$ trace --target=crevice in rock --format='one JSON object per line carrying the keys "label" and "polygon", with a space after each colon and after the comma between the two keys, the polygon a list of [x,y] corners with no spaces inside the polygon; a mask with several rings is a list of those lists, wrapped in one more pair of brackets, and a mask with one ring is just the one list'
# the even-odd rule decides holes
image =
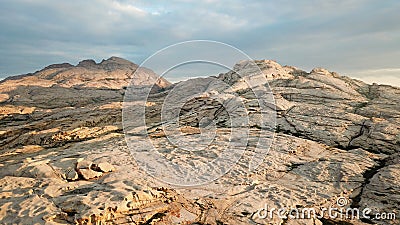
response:
{"label": "crevice in rock", "polygon": [[290,134],[296,137],[301,137],[301,136],[300,132],[301,133],[293,123],[289,121],[287,117],[285,116],[287,115],[283,115],[283,117],[288,124],[296,131],[294,132],[292,132],[288,130],[284,131],[284,133],[287,132],[287,134]]}
{"label": "crevice in rock", "polygon": [[304,165],[304,163],[294,163],[290,165],[289,164],[289,168],[288,172],[293,170],[299,167]]}
{"label": "crevice in rock", "polygon": [[369,102],[363,102],[359,103],[353,107],[354,109],[353,113],[355,114],[359,114],[358,111],[363,108],[367,106],[368,106]]}
{"label": "crevice in rock", "polygon": [[383,159],[375,161],[377,162],[377,164],[364,172],[363,175],[364,180],[361,185],[361,189],[359,194],[352,198],[352,203],[350,207],[353,208],[358,208],[360,207],[360,203],[364,188],[369,184],[371,179],[386,165],[386,158]]}
{"label": "crevice in rock", "polygon": [[366,95],[367,98],[371,100],[375,99],[375,98],[379,97],[379,93],[377,91],[375,87],[377,86],[375,85],[369,85],[368,89],[368,93]]}
{"label": "crevice in rock", "polygon": [[380,97],[380,95],[377,88],[378,87],[380,86],[376,85],[369,85],[366,87],[364,86],[358,89],[357,92],[361,94],[366,98],[369,100],[374,100],[376,98]]}
{"label": "crevice in rock", "polygon": [[359,132],[355,135],[351,137],[348,144],[347,145],[346,150],[349,150],[349,148],[352,149],[350,148],[354,147],[358,148],[359,146],[352,146],[352,142],[356,139],[360,137],[366,133],[364,132],[370,132],[370,128],[371,128],[370,126],[366,125],[367,120],[364,120],[361,125],[360,128]]}

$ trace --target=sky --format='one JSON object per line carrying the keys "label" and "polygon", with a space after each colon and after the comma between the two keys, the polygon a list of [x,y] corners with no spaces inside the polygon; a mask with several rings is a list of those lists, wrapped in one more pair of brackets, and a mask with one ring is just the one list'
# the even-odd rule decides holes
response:
{"label": "sky", "polygon": [[320,67],[366,81],[400,86],[400,0],[326,0],[268,1],[210,0],[200,1],[178,0],[163,1],[111,0],[71,0],[67,1],[49,0],[0,0],[0,78],[36,71],[50,64],[65,62],[75,64],[84,59],[92,59],[99,61],[114,56],[122,57],[138,64],[158,50],[178,42],[198,39],[224,42],[241,50],[254,59],[272,59],[283,65],[291,65],[307,71],[315,67]]}

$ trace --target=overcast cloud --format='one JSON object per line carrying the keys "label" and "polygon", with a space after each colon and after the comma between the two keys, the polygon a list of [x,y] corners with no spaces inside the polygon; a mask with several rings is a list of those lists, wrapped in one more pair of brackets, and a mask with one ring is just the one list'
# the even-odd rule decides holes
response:
{"label": "overcast cloud", "polygon": [[139,64],[157,50],[177,42],[195,39],[207,39],[225,42],[242,50],[254,59],[273,59],[284,65],[291,65],[307,70],[317,67],[321,67],[370,82],[393,84],[400,86],[400,1],[395,0],[375,1],[362,0],[256,1],[239,1],[213,0],[199,1],[177,0],[168,1],[104,0],[66,1],[44,0],[1,0],[0,5],[0,77],[36,71],[51,63],[69,62],[74,64],[83,59],[92,58],[98,61],[111,56],[119,56]]}

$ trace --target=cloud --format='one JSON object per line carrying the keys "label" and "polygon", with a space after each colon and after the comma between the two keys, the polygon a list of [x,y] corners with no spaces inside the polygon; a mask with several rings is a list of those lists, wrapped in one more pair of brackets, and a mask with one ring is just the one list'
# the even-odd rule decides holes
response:
{"label": "cloud", "polygon": [[373,69],[369,70],[353,71],[348,72],[348,74],[355,78],[357,78],[361,80],[370,84],[374,83],[390,85],[400,87],[400,68],[385,68],[381,69]]}
{"label": "cloud", "polygon": [[113,1],[112,4],[112,9],[116,11],[127,13],[136,16],[144,16],[149,12],[147,12],[144,10],[134,6],[134,5],[123,3],[117,1]]}
{"label": "cloud", "polygon": [[171,44],[192,39],[209,39],[225,42],[239,48],[252,57],[259,59],[263,58],[274,59],[283,64],[293,65],[308,70],[314,67],[321,66],[338,72],[357,71],[384,68],[397,67],[400,56],[400,26],[399,1],[391,0],[380,2],[370,0],[326,1],[307,0],[301,1],[226,1],[203,1],[173,0],[169,1],[121,0],[54,1],[50,0],[2,0],[0,4],[0,44],[0,76],[30,72],[56,62],[76,62],[83,58],[92,58],[96,59],[107,58],[112,55],[117,55],[139,63],[156,51]]}

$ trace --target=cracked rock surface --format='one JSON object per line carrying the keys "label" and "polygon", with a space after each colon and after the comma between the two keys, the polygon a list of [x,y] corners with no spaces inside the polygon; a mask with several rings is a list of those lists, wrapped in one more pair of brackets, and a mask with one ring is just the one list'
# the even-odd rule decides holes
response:
{"label": "cracked rock surface", "polygon": [[[181,152],[168,138],[167,127],[160,123],[160,113],[163,102],[176,84],[171,85],[165,80],[160,80],[150,69],[144,69],[133,75],[138,66],[115,56],[100,63],[85,59],[76,66],[65,64],[51,65],[36,73],[10,78],[0,83],[0,224],[294,224],[399,224],[400,208],[400,88],[384,85],[371,85],[319,68],[307,72],[268,60],[255,61],[263,73],[257,73],[248,66],[248,62],[239,62],[231,71],[213,78],[199,78],[181,84],[182,91],[199,90],[201,95],[186,102],[182,108],[179,130],[189,143],[197,143],[196,148],[205,147],[203,151]],[[241,140],[229,138],[231,128],[241,130],[229,122],[229,115],[219,102],[210,100],[210,96],[218,96],[228,102],[234,98],[244,102],[250,119],[249,140],[242,156],[225,175],[207,184],[189,188],[170,185],[150,176],[138,165],[127,146],[122,125],[122,105],[124,90],[133,76],[133,85],[147,86],[157,83],[146,104],[147,131],[152,143],[162,155],[175,162],[195,167],[219,156],[225,149],[228,142],[238,147]],[[272,218],[260,218],[260,208],[313,208],[317,211],[324,207],[338,207],[337,198],[346,199],[344,207],[371,208],[371,217],[381,213],[397,213],[397,218],[392,220],[329,218],[294,219],[278,217],[277,212],[272,212]],[[246,85],[246,80],[238,72],[251,79],[266,78],[269,84],[261,83],[273,91],[274,100],[266,99],[276,111],[276,122],[273,127],[266,124],[257,124],[260,113],[254,94]],[[273,137],[273,143],[256,170],[249,171],[249,162],[255,154],[258,140]],[[199,141],[204,130],[210,123],[202,118],[211,118],[215,121],[216,139],[211,144]],[[210,85],[212,79],[227,82],[233,89],[227,90],[223,85]],[[137,134],[128,140],[140,143],[143,137]],[[137,145],[135,150],[146,150]]]}

